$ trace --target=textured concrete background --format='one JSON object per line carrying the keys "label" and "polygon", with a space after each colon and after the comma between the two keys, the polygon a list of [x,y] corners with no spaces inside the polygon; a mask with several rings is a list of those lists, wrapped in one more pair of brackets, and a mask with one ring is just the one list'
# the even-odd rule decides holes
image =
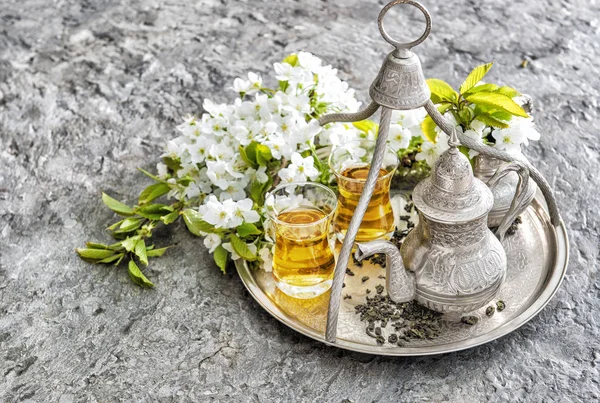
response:
{"label": "textured concrete background", "polygon": [[[540,315],[517,332],[482,347],[443,356],[409,359],[372,357],[329,348],[293,332],[270,317],[250,297],[235,274],[222,276],[199,241],[180,227],[160,232],[159,243],[178,245],[151,265],[150,277],[159,285],[154,291],[144,291],[130,283],[125,269],[94,267],[79,260],[73,250],[87,240],[108,240],[104,229],[114,218],[98,199],[102,189],[131,202],[148,183],[135,167],[151,168],[182,114],[198,111],[204,96],[223,102],[234,94],[225,90],[234,77],[252,69],[264,73],[287,52],[309,50],[338,67],[362,99],[388,48],[378,35],[375,21],[382,2],[358,0],[329,1],[207,0],[1,0],[0,13],[0,400],[49,402],[142,401],[386,401],[594,401],[600,399],[600,280],[598,276],[600,216],[600,142],[597,129],[599,80],[600,7],[595,0],[424,1],[434,16],[433,37],[418,49],[427,75],[446,79],[456,85],[474,65],[495,59],[497,63],[489,80],[502,81],[534,96],[543,140],[526,151],[554,186],[571,238],[571,266],[560,292]],[[528,68],[518,68],[523,59],[531,60]],[[408,30],[414,37],[421,26]]]}

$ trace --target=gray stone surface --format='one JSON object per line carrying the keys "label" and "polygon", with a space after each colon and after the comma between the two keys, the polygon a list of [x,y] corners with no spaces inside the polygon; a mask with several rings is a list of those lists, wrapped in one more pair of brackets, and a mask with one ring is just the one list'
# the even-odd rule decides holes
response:
{"label": "gray stone surface", "polygon": [[[362,99],[388,48],[377,34],[375,20],[382,3],[361,1],[160,0],[1,0],[0,15],[0,400],[8,402],[185,401],[435,401],[464,402],[489,401],[597,401],[600,397],[600,280],[598,276],[600,215],[600,142],[597,129],[599,88],[600,7],[596,1],[425,1],[435,18],[431,40],[419,48],[426,74],[458,83],[474,65],[496,59],[491,79],[509,84],[536,97],[538,123],[545,137],[526,152],[553,184],[571,237],[570,269],[559,293],[538,317],[519,330],[499,340],[471,350],[434,357],[404,359],[367,356],[327,347],[300,335],[275,321],[254,302],[234,273],[223,277],[199,241],[180,227],[160,232],[158,242],[178,246],[152,264],[149,275],[159,286],[150,292],[131,285],[124,269],[94,267],[79,260],[73,250],[87,240],[108,240],[104,228],[114,217],[98,200],[102,189],[130,202],[148,182],[134,169],[140,165],[150,169],[183,113],[198,112],[204,96],[223,102],[233,95],[225,89],[234,77],[252,69],[264,73],[287,52],[309,50],[338,67]],[[531,61],[527,69],[518,67],[525,58]],[[414,37],[422,27],[408,30]]]}

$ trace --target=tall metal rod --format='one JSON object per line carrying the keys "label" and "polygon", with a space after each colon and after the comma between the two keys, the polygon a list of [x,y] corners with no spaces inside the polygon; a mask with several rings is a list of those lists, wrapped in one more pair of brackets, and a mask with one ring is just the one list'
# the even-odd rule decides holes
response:
{"label": "tall metal rod", "polygon": [[335,269],[333,282],[331,290],[327,321],[326,334],[326,340],[331,343],[334,343],[336,339],[338,319],[342,293],[343,284],[350,256],[358,231],[368,207],[370,201],[373,194],[386,151],[386,145],[391,119],[392,110],[383,106],[380,121],[379,131],[375,147],[374,154],[364,188],[345,236]]}

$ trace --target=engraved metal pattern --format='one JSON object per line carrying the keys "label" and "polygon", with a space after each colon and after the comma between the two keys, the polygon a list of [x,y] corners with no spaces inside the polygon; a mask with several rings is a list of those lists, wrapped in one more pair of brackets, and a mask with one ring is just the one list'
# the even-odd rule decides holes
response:
{"label": "engraved metal pattern", "polygon": [[[356,276],[346,276],[344,292],[353,297],[341,302],[338,327],[338,338],[333,346],[364,353],[395,356],[416,356],[445,353],[471,348],[494,340],[515,330],[539,313],[556,292],[566,271],[568,259],[568,241],[565,227],[563,223],[557,227],[552,226],[540,195],[522,215],[523,221],[515,235],[506,238],[503,244],[508,260],[508,273],[495,298],[507,301],[506,309],[490,317],[485,316],[485,306],[469,314],[480,318],[476,326],[466,326],[460,323],[460,313],[445,314],[439,338],[431,340],[413,340],[402,347],[387,344],[380,346],[370,337],[365,334],[365,325],[354,312],[354,305],[364,302],[366,288],[372,288],[381,281],[377,278],[384,270],[367,262],[361,268],[350,265]],[[332,344],[325,339],[325,320],[327,313],[328,294],[312,300],[282,299],[276,295],[277,291],[271,275],[261,270],[252,270],[240,259],[236,264],[240,278],[253,297],[266,311],[291,328],[307,336],[327,344]],[[439,302],[429,302],[429,308],[436,310],[448,310]],[[394,330],[389,327],[381,330],[385,339]],[[361,283],[361,276],[370,276],[370,281]],[[474,310],[467,306],[468,311]]]}
{"label": "engraved metal pattern", "polygon": [[410,53],[407,58],[397,59],[393,52],[388,55],[383,64],[378,75],[372,84],[369,93],[374,102],[393,109],[406,110],[415,109],[423,106],[430,98],[431,94],[428,86],[425,80],[419,59],[415,54]]}
{"label": "engraved metal pattern", "polygon": [[474,178],[470,164],[466,157],[455,147],[451,148],[443,153],[435,164],[432,175],[418,184],[413,192],[413,199],[418,210],[428,218],[435,221],[456,223],[474,220],[488,214],[493,205],[493,198],[491,190],[478,179]]}
{"label": "engraved metal pattern", "polygon": [[[478,179],[474,178],[469,162],[454,146],[440,156],[430,177],[421,182],[414,190],[413,200],[420,215],[419,228],[408,235],[401,248],[402,262],[397,263],[392,260],[391,265],[402,263],[415,273],[416,289],[417,297],[419,301],[443,313],[466,313],[468,309],[476,309],[488,303],[496,294],[506,274],[507,261],[505,252],[501,244],[487,227],[487,215],[493,205],[492,192]],[[383,248],[375,252],[385,253]]]}
{"label": "engraved metal pattern", "polygon": [[435,222],[429,222],[428,228],[431,236],[430,242],[435,245],[438,245],[444,247],[461,247],[470,245],[480,241],[487,235],[486,221],[483,218],[472,222],[461,224],[452,224],[452,225]]}

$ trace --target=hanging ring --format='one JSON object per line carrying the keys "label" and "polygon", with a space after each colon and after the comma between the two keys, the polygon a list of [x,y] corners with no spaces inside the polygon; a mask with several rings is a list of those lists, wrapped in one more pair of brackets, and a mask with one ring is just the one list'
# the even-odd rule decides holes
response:
{"label": "hanging ring", "polygon": [[[394,0],[385,6],[380,13],[378,19],[378,24],[381,35],[386,41],[398,49],[404,49],[409,50],[423,42],[430,34],[432,25],[431,20],[431,16],[427,9],[423,5],[416,1],[410,0]],[[411,5],[419,9],[424,14],[426,21],[426,29],[420,38],[412,42],[406,43],[399,42],[393,39],[386,31],[383,25],[383,20],[386,13],[394,6],[398,5],[400,4],[406,4]]]}

